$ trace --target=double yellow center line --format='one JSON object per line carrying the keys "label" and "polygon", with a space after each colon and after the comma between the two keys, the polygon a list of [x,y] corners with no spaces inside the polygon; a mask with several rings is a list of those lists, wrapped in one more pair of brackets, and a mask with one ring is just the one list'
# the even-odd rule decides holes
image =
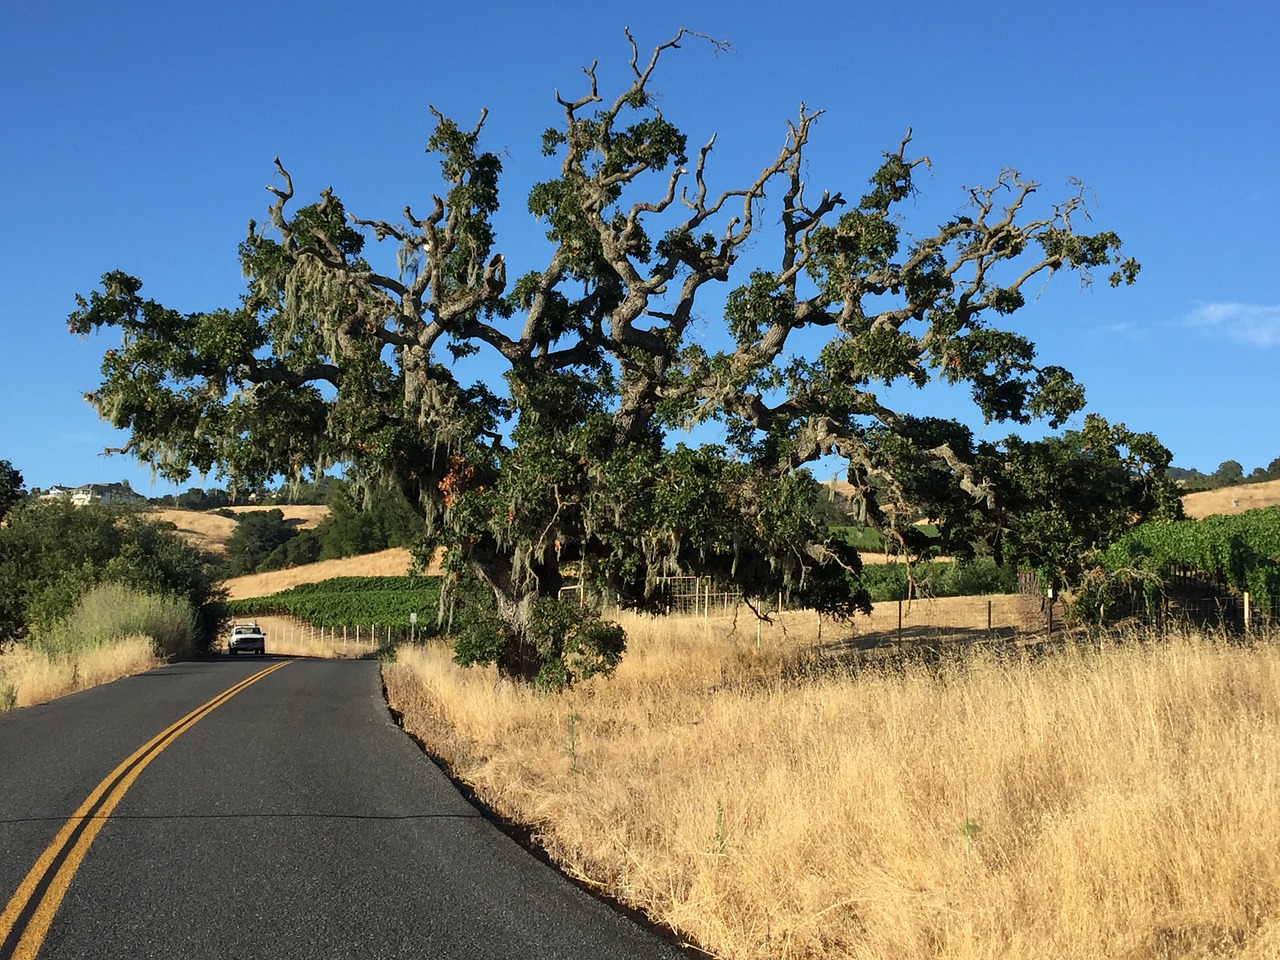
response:
{"label": "double yellow center line", "polygon": [[127,791],[148,764],[179,736],[211,712],[248,687],[292,662],[284,661],[263,670],[236,684],[196,709],[157,735],[132,754],[103,779],[63,826],[26,876],[0,916],[0,960],[34,960],[71,880],[97,835]]}

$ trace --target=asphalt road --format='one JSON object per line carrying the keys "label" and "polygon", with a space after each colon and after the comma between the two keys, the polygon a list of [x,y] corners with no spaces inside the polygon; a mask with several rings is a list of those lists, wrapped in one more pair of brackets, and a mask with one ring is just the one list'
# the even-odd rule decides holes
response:
{"label": "asphalt road", "polygon": [[[567,882],[486,821],[389,718],[374,661],[279,660],[268,656],[229,658],[170,666],[37,707],[0,715],[0,907],[7,903],[12,930],[0,946],[0,960],[22,956],[36,939],[40,958],[306,958],[541,958],[671,960],[681,953]],[[59,864],[76,867],[42,939],[21,937],[62,881],[51,879]],[[77,810],[112,773],[114,785],[100,795],[98,811],[81,815],[79,840],[57,838]],[[192,721],[191,712],[276,663],[285,663]],[[20,889],[39,859],[52,853],[62,857],[36,886]],[[175,737],[154,745],[131,769],[121,763],[183,718]],[[83,839],[99,827],[86,852]]]}

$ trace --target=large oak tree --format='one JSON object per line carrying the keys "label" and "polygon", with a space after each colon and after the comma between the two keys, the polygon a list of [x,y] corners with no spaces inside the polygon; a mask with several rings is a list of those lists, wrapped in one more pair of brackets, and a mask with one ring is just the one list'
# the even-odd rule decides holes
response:
{"label": "large oak tree", "polygon": [[[827,540],[812,508],[816,487],[803,467],[827,455],[843,458],[869,520],[894,533],[922,508],[943,525],[997,519],[1000,481],[957,419],[910,416],[886,405],[883,386],[938,381],[965,387],[985,421],[1063,423],[1083,406],[1083,391],[1066,369],[1039,363],[1031,339],[1002,325],[1024,305],[1024,290],[1058,271],[1102,272],[1112,286],[1133,282],[1138,270],[1113,232],[1083,232],[1085,193],[1076,189],[1053,206],[1034,204],[1038,184],[1006,169],[989,187],[969,189],[961,213],[930,230],[907,229],[902,208],[926,159],[909,153],[910,136],[883,157],[866,190],[852,195],[806,183],[806,159],[820,113],[803,105],[782,132],[779,149],[749,182],[718,186],[711,137],[695,148],[661,109],[651,89],[656,68],[690,33],[683,31],[644,57],[632,40],[629,81],[606,97],[592,65],[576,98],[557,96],[561,117],[540,146],[559,166],[528,195],[528,208],[549,241],[544,261],[510,268],[494,237],[501,161],[481,146],[485,114],[469,129],[437,113],[428,149],[441,159],[442,188],[392,221],[354,217],[331,190],[298,207],[290,174],[280,160],[267,222],[251,225],[239,252],[248,284],[238,305],[184,314],[143,297],[138,279],[111,272],[70,318],[73,331],[118,327],[124,343],[105,355],[103,384],[88,396],[107,420],[131,433],[125,449],[173,480],[216,468],[244,486],[341,464],[368,484],[397,487],[424,518],[425,545],[445,545],[453,568],[488,586],[497,602],[487,645],[468,653],[520,678],[573,678],[616,663],[622,638],[590,617],[567,614],[553,602],[570,571],[629,605],[649,604],[658,578],[677,572],[706,574],[754,599],[788,591],[794,599],[843,616],[866,604],[856,554]],[[479,353],[501,366],[502,381],[463,382],[464,357]],[[716,447],[673,444],[690,427],[717,420],[726,440]],[[719,314],[717,331],[692,337],[692,326]]]}

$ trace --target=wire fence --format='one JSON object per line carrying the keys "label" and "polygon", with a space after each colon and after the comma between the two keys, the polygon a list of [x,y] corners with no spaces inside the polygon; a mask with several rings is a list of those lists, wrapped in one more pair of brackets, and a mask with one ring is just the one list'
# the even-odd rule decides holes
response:
{"label": "wire fence", "polygon": [[743,602],[742,592],[718,589],[710,578],[684,576],[661,578],[656,591],[665,612],[672,615],[717,616],[733,614]]}
{"label": "wire fence", "polygon": [[1140,595],[1123,598],[1111,604],[1102,614],[1106,622],[1129,621],[1160,631],[1181,627],[1240,634],[1269,630],[1280,625],[1280,602],[1257,603],[1248,593],[1211,592],[1203,593],[1161,595],[1151,599]]}
{"label": "wire fence", "polygon": [[[652,595],[657,607],[665,614],[676,616],[732,616],[744,602],[741,591],[721,589],[710,577],[675,576],[659,578]],[[592,599],[584,595],[582,583],[563,586],[559,592],[560,599],[594,603],[605,610],[617,606],[616,598],[609,595]],[[776,607],[770,605],[770,609],[781,609],[785,599],[779,594]]]}
{"label": "wire fence", "polygon": [[[1098,629],[1131,629],[1161,633],[1187,629],[1230,636],[1245,636],[1280,628],[1280,604],[1257,604],[1249,596],[1222,592],[1147,597],[1138,593],[1110,604],[1095,617],[1084,618],[1057,599],[1024,589],[1015,594],[902,600],[875,603],[870,615],[857,614],[851,621],[837,622],[809,610],[791,609],[785,596],[747,607],[740,592],[721,589],[708,577],[666,577],[657,584],[658,607],[666,616],[704,621],[709,629],[727,625],[735,632],[747,631],[759,638],[775,629],[799,630],[827,653],[848,654],[859,659],[969,645],[1036,646],[1072,635],[1091,634]],[[435,629],[394,627],[375,624],[353,624],[346,627],[316,627],[293,617],[262,617],[269,652],[298,655],[369,656],[402,643],[425,639]],[[584,596],[576,583],[560,591],[562,599],[599,604],[602,598]],[[606,613],[615,607],[603,599]]]}
{"label": "wire fence", "polygon": [[[369,657],[400,644],[423,639],[426,632],[410,627],[365,623],[340,626],[316,626],[299,617],[278,615],[265,615],[254,618],[244,618],[243,622],[253,621],[259,625],[265,636],[265,652],[269,655],[302,656],[320,656],[344,658]],[[225,637],[214,649],[225,649]]]}

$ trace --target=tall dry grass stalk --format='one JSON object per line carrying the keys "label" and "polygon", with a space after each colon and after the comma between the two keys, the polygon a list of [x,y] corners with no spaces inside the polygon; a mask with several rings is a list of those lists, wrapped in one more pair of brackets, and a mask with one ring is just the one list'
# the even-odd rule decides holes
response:
{"label": "tall dry grass stalk", "polygon": [[145,636],[151,639],[158,656],[168,658],[189,655],[194,648],[196,635],[195,612],[186,599],[151,594],[122,583],[109,581],[90,588],[64,617],[51,624],[34,627],[30,645],[51,658],[74,659],[83,649],[113,644],[126,637]]}
{"label": "tall dry grass stalk", "polygon": [[540,696],[498,681],[492,672],[460,670],[442,648],[406,649],[384,670],[390,698],[410,729],[431,744],[501,814],[531,825],[563,868],[727,958],[1165,958],[1227,955],[1251,959],[1280,956],[1280,647],[1270,642],[1242,648],[1188,634],[1154,644],[1133,640],[1033,659],[973,653],[946,665],[908,665],[787,682],[781,668],[810,637],[731,637],[699,623],[627,618],[630,648],[615,678],[594,681],[566,696]]}
{"label": "tall dry grass stalk", "polygon": [[52,655],[27,647],[17,646],[0,653],[0,711],[42,703],[73,692],[152,669],[160,665],[152,638],[143,635],[120,639],[108,645],[84,647],[63,655]]}

